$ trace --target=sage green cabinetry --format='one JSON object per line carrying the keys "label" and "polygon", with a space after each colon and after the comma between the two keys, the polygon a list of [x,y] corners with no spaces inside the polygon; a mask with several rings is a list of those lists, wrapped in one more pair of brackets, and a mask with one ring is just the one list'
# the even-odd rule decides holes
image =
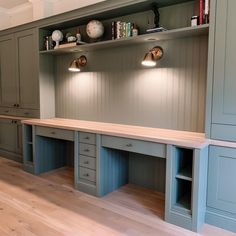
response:
{"label": "sage green cabinetry", "polygon": [[210,146],[209,160],[208,183],[207,206],[207,210],[206,219],[207,223],[213,224],[220,227],[236,232],[236,185],[235,181],[236,177],[236,149],[234,148],[224,147]]}
{"label": "sage green cabinetry", "polygon": [[1,85],[0,83],[1,99],[1,106],[8,107],[15,107],[17,103],[18,93],[18,87],[16,73],[16,61],[15,52],[16,50],[15,45],[14,36],[15,35],[11,34],[6,36],[2,36],[0,39],[0,79]]}
{"label": "sage green cabinetry", "polygon": [[22,161],[22,126],[20,122],[20,121],[12,119],[0,119],[0,155],[5,157],[19,161]]}
{"label": "sage green cabinetry", "polygon": [[215,37],[214,60],[213,83],[212,115],[211,138],[232,141],[236,141],[236,107],[235,103],[236,99],[236,94],[235,90],[236,86],[236,81],[235,77],[236,73],[236,68],[235,64],[236,58],[236,49],[235,44],[236,40],[235,23],[235,17],[236,1],[232,0],[227,0],[223,1],[217,1],[217,7],[215,21]]}
{"label": "sage green cabinetry", "polygon": [[[39,97],[38,66],[37,41],[37,33],[36,29],[29,29],[5,36],[0,37],[1,76],[0,78],[1,86],[1,107],[14,108],[11,110],[5,110],[0,113],[5,114],[27,116],[28,112],[27,110],[26,115],[24,109],[39,109]],[[17,110],[21,110],[23,112],[18,112]]]}
{"label": "sage green cabinetry", "polygon": [[19,83],[19,95],[18,102],[21,108],[30,109],[39,109],[39,92],[38,71],[38,67],[37,36],[36,29],[31,29],[16,33],[15,36],[17,47],[16,54],[17,52],[17,72]]}

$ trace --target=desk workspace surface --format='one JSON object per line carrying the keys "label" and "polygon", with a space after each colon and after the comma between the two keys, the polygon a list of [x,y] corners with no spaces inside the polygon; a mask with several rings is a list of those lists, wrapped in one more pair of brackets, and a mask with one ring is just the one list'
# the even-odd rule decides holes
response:
{"label": "desk workspace surface", "polygon": [[175,145],[192,148],[203,148],[209,144],[209,140],[205,138],[204,133],[198,133],[192,132],[163,129],[146,127],[126,125],[109,123],[98,122],[79,120],[68,119],[56,118],[50,119],[37,119],[23,120],[22,123],[31,125],[42,126],[57,128],[70,130],[88,132],[121,137],[137,139],[141,140]]}
{"label": "desk workspace surface", "polygon": [[[165,194],[165,220],[183,227],[196,231],[200,228],[204,221],[204,217],[201,213],[204,208],[204,202],[198,202],[200,195],[205,199],[206,193],[206,188],[204,183],[200,178],[206,178],[209,140],[205,138],[204,133],[198,133],[154,128],[107,123],[77,120],[56,118],[50,119],[39,119],[23,120],[24,146],[24,170],[37,175],[68,165],[68,160],[74,168],[74,185],[77,190],[99,197],[101,197],[113,191],[126,184],[131,183],[152,189]],[[180,214],[182,218],[180,221]]]}

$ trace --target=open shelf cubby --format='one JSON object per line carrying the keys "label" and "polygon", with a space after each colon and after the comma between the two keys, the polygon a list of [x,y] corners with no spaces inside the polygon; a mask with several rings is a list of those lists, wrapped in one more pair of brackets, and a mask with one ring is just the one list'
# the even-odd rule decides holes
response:
{"label": "open shelf cubby", "polygon": [[193,150],[191,149],[180,148],[176,148],[176,173],[175,177],[178,179],[180,179],[188,181],[192,181],[193,169]]}
{"label": "open shelf cubby", "polygon": [[33,164],[33,141],[32,126],[30,125],[25,125],[24,132],[26,144],[25,142],[25,160],[27,163],[28,164]]}
{"label": "open shelf cubby", "polygon": [[176,195],[175,202],[173,206],[174,209],[185,213],[191,215],[192,201],[192,182],[182,179],[176,179]]}

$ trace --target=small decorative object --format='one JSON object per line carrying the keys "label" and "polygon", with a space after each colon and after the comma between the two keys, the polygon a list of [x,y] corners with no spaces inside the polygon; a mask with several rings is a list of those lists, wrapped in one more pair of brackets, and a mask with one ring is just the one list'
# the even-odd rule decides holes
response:
{"label": "small decorative object", "polygon": [[77,29],[76,38],[76,42],[79,44],[80,43],[82,39],[79,28]]}
{"label": "small decorative object", "polygon": [[136,24],[134,24],[132,30],[132,35],[133,37],[138,36],[138,30]]}
{"label": "small decorative object", "polygon": [[86,31],[88,36],[92,39],[97,39],[101,37],[104,33],[104,27],[102,23],[100,21],[96,20],[93,20],[89,22],[86,27]]}
{"label": "small decorative object", "polygon": [[191,19],[191,26],[197,26],[198,25],[198,21],[199,17],[197,16],[192,16]]}
{"label": "small decorative object", "polygon": [[46,36],[45,41],[45,48],[46,50],[50,50],[53,49],[53,41],[51,36]]}
{"label": "small decorative object", "polygon": [[59,47],[59,42],[63,40],[63,35],[61,31],[59,30],[55,30],[54,32],[53,30],[52,36],[52,40],[56,42],[56,44],[54,48],[54,49],[58,49]]}

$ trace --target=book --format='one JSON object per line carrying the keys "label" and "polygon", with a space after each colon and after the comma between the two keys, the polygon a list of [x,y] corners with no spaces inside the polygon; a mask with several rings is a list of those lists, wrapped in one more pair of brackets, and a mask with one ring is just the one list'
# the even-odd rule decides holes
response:
{"label": "book", "polygon": [[67,48],[74,47],[78,45],[83,45],[87,43],[80,41],[78,42],[72,42],[68,43],[60,44],[58,48],[61,48],[59,49],[63,48]]}
{"label": "book", "polygon": [[203,23],[203,17],[204,11],[203,13],[204,9],[203,4],[203,0],[199,0],[199,24],[202,25]]}
{"label": "book", "polygon": [[72,43],[68,43],[60,44],[58,48],[64,48],[75,47],[77,45],[76,42],[70,42]]}
{"label": "book", "polygon": [[146,32],[149,33],[160,32],[167,31],[167,29],[163,27],[156,27],[158,28],[147,29]]}

